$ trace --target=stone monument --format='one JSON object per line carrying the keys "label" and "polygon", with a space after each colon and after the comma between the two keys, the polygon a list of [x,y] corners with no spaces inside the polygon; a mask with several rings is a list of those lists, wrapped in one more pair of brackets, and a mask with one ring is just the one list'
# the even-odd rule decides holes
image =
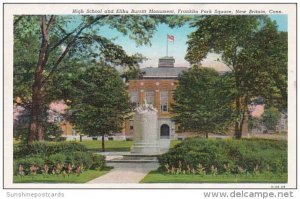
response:
{"label": "stone monument", "polygon": [[131,148],[131,154],[136,155],[155,155],[160,154],[159,135],[157,131],[158,120],[157,111],[151,104],[147,104],[146,100],[142,105],[138,106],[135,110],[134,121],[134,129],[133,144]]}

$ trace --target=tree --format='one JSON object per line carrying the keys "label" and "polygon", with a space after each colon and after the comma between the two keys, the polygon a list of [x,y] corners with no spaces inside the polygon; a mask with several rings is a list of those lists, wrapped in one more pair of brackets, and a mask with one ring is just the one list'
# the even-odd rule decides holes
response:
{"label": "tree", "polygon": [[[72,66],[79,62],[87,64],[100,61],[112,66],[117,66],[133,68],[137,67],[142,58],[140,55],[127,55],[121,46],[117,45],[107,38],[99,34],[101,27],[106,26],[115,29],[134,40],[137,45],[144,45],[149,43],[158,23],[166,23],[172,27],[183,23],[187,17],[158,16],[120,15],[66,16],[47,15],[36,16],[22,16],[14,17],[14,52],[14,71],[19,74],[14,74],[14,78],[16,77],[14,90],[16,93],[15,97],[20,97],[23,99],[22,103],[29,103],[31,112],[30,115],[30,123],[28,137],[28,142],[31,143],[36,140],[43,140],[44,136],[43,124],[45,109],[51,100],[61,99],[60,96],[52,96],[48,94],[59,90],[64,90],[60,84],[58,89],[54,80],[60,76],[65,72],[68,74],[74,73],[79,69]],[[23,93],[19,91],[23,88]],[[23,73],[27,75],[22,77]],[[62,82],[63,87],[65,82]],[[15,70],[17,68],[22,70]]]}
{"label": "tree", "polygon": [[[13,124],[14,132],[14,137],[15,139],[20,141],[24,144],[28,143],[27,142],[28,136],[28,128],[30,120],[30,111],[29,107],[19,106],[14,106],[14,120]],[[45,132],[45,140],[61,140],[62,131],[60,128],[59,123],[58,123],[54,121],[50,121],[48,117],[50,116],[49,111],[44,110],[45,115],[43,115],[43,120],[42,125]]]}
{"label": "tree", "polygon": [[232,105],[233,95],[230,95],[231,81],[232,79],[229,74],[225,75],[221,77],[213,68],[193,67],[186,72],[184,72],[179,77],[178,84],[174,92],[174,103],[171,110],[174,115],[172,119],[184,129],[184,130],[195,131],[199,133],[205,133],[206,137],[208,137],[208,133],[224,132],[230,124],[233,116]]}
{"label": "tree", "polygon": [[[265,16],[202,16],[191,25],[197,29],[189,36],[187,53],[186,58],[191,64],[199,64],[206,56],[210,52],[221,54],[222,60],[232,72],[235,82],[234,86],[235,90],[235,111],[236,115],[235,128],[235,138],[241,138],[243,126],[248,117],[248,105],[252,99],[261,95],[270,99],[274,96],[274,92],[270,92],[274,86],[274,80],[282,78],[281,74],[287,72],[284,69],[286,65],[285,59],[278,64],[274,64],[277,56],[281,57],[287,50],[283,47],[279,52],[279,44],[275,50],[270,43],[265,42],[268,37],[271,43],[276,43],[276,39],[271,32],[266,30],[273,30],[273,33],[277,33],[276,24]],[[281,95],[284,95],[285,85],[285,78],[283,78],[277,86],[282,91]],[[277,74],[272,75],[268,73],[272,67],[272,71],[277,71]],[[281,69],[275,69],[280,65]],[[264,60],[269,61],[262,64]],[[259,51],[260,56],[256,56]],[[284,43],[283,39],[280,44]],[[262,52],[267,51],[266,54]],[[278,75],[281,77],[274,77]]]}
{"label": "tree", "polygon": [[249,42],[239,56],[240,62],[243,62],[244,67],[247,72],[248,81],[244,83],[246,88],[252,88],[248,90],[252,96],[259,96],[263,97],[266,104],[277,107],[280,111],[285,111],[287,107],[287,48],[287,32],[278,32],[275,23],[267,19],[265,26],[262,27],[261,30],[255,33],[253,42]]}
{"label": "tree", "polygon": [[270,107],[266,109],[265,110],[262,116],[262,118],[263,123],[266,127],[269,130],[275,131],[276,129],[276,127],[281,116],[281,114],[277,108],[273,107]]}
{"label": "tree", "polygon": [[104,139],[106,134],[121,131],[126,114],[130,112],[129,99],[125,84],[120,77],[118,72],[112,67],[107,66],[102,63],[97,65],[91,66],[84,70],[80,74],[73,83],[74,87],[74,93],[77,96],[71,104],[71,121],[80,132],[92,136],[102,136],[102,151],[105,151]]}

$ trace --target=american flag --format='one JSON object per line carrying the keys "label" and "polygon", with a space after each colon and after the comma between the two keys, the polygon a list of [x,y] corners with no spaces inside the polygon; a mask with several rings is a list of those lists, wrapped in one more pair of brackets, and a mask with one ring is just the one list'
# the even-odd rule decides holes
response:
{"label": "american flag", "polygon": [[167,35],[167,40],[170,42],[174,42],[174,36],[172,35]]}

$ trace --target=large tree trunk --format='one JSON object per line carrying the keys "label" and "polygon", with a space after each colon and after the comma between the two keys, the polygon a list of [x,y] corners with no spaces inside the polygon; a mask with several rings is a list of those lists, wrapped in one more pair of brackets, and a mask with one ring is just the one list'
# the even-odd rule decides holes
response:
{"label": "large tree trunk", "polygon": [[34,81],[32,87],[32,105],[31,110],[30,127],[28,137],[28,143],[31,143],[36,140],[42,141],[44,137],[44,133],[42,125],[42,114],[41,114],[43,110],[42,107],[42,81],[44,69],[48,59],[47,51],[48,47],[48,40],[47,42],[48,36],[48,29],[53,21],[50,19],[48,26],[46,24],[46,18],[45,16],[41,16],[41,28],[42,38],[41,47],[39,53],[38,61],[37,66],[35,72]]}
{"label": "large tree trunk", "polygon": [[35,82],[32,87],[32,103],[31,110],[30,127],[28,137],[28,143],[30,144],[35,141],[38,140],[43,140],[43,131],[41,114],[42,106],[42,98],[41,89],[39,83],[39,81],[35,81]]}
{"label": "large tree trunk", "polygon": [[105,152],[105,134],[102,134],[102,152]]}

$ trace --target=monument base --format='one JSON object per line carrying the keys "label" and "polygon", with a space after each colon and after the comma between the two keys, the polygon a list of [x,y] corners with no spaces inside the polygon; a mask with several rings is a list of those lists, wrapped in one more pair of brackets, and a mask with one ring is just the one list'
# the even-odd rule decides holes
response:
{"label": "monument base", "polygon": [[136,155],[157,155],[161,154],[160,149],[159,143],[151,143],[139,142],[135,142],[131,148],[131,154]]}
{"label": "monument base", "polygon": [[133,154],[124,154],[124,155],[113,158],[110,159],[105,162],[109,163],[158,163],[157,155],[151,155]]}

